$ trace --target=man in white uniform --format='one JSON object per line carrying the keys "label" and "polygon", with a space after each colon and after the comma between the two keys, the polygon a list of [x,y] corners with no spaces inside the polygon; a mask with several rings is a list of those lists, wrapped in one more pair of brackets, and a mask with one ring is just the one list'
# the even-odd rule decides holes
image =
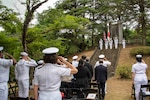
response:
{"label": "man in white uniform", "polygon": [[122,43],[123,48],[125,48],[126,44],[126,40],[124,39],[123,38]]}
{"label": "man in white uniform", "polygon": [[[106,56],[102,54],[100,55],[99,56],[99,61],[96,62],[94,66],[94,68],[95,68],[100,65],[100,61],[103,61],[103,66],[107,67],[111,65],[111,62],[105,57]],[[105,93],[107,93],[106,88],[107,90],[107,83],[105,83]]]}
{"label": "man in white uniform", "polygon": [[99,41],[99,47],[101,51],[103,48],[103,40],[101,38]]}
{"label": "man in white uniform", "polygon": [[109,44],[110,49],[112,49],[113,43],[112,39],[110,37]]}
{"label": "man in white uniform", "polygon": [[114,40],[115,48],[116,50],[118,47],[118,38],[116,36]]}
{"label": "man in white uniform", "polygon": [[22,52],[20,53],[21,55],[21,59],[17,62],[15,70],[15,75],[17,76],[15,76],[18,82],[18,89],[19,87],[18,96],[21,98],[28,98],[29,92],[29,71],[30,67],[34,67],[38,65],[37,64],[36,61],[30,58],[29,57],[27,53],[26,52]]}
{"label": "man in white uniform", "polygon": [[[148,82],[147,76],[146,73],[146,69],[148,68],[147,63],[146,65],[143,59],[142,61],[142,55],[136,55],[136,57],[137,63],[133,64],[132,67],[132,76],[134,84],[135,90],[135,94],[136,100],[139,100],[139,94],[141,85],[147,84]],[[146,91],[146,89],[142,90],[145,91]]]}
{"label": "man in white uniform", "polygon": [[[105,57],[106,56],[102,54],[100,55],[99,56],[99,60],[101,60],[102,58],[103,62],[103,66],[107,67],[111,65],[111,62]],[[99,61],[97,61],[94,66],[94,69],[95,67],[100,65]]]}
{"label": "man in white uniform", "polygon": [[[12,56],[7,53],[6,53],[1,52],[3,51],[3,47],[0,47],[0,100],[8,100],[8,88],[7,84],[9,79],[9,75],[10,67],[11,66],[15,65],[16,61]],[[6,59],[5,60],[4,55],[5,54],[5,56],[9,57],[11,59]]]}
{"label": "man in white uniform", "polygon": [[[44,61],[45,63],[42,68],[38,69],[35,73],[34,82],[34,92],[35,100],[62,100],[62,97],[60,92],[61,78],[64,76],[70,76],[71,74],[75,74],[79,71],[74,66],[67,61],[66,61],[64,57],[58,56],[57,53],[59,50],[58,48],[54,47],[49,47],[51,48],[47,48],[42,51],[45,55],[44,56]],[[64,65],[67,66],[67,68],[65,67],[64,66]],[[59,65],[58,63],[59,61]],[[61,65],[62,63],[63,65]],[[60,63],[61,61],[61,64]]]}
{"label": "man in white uniform", "polygon": [[108,40],[107,39],[103,42],[105,42],[105,49],[108,49]]}

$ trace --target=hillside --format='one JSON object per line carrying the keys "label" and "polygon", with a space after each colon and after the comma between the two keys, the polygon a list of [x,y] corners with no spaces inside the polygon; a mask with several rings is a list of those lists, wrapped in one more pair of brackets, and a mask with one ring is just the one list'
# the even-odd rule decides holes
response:
{"label": "hillside", "polygon": [[[116,76],[112,76],[114,77],[110,77],[107,82],[107,92],[105,100],[133,100],[133,96],[131,95],[132,91],[132,80],[130,79],[120,79]],[[130,67],[136,62],[135,58],[131,57],[130,54],[130,50],[133,50],[131,49],[138,47],[136,46],[128,46],[124,49],[122,49],[121,48],[120,53],[118,60],[118,65],[116,66],[123,65],[128,65]],[[87,57],[91,57],[94,52],[94,50],[88,50],[90,51],[85,51],[78,54],[76,54],[80,57],[79,58],[83,55],[86,55]],[[150,57],[143,57],[144,61],[148,64],[149,67],[150,65]],[[148,73],[147,73],[150,80],[150,67],[148,70]],[[71,58],[70,59],[71,61]]]}
{"label": "hillside", "polygon": [[[118,77],[116,76],[112,76],[114,77],[110,77],[107,81],[107,93],[105,99],[106,100],[133,100],[133,97],[131,96],[132,90],[132,80],[130,79],[118,79]],[[116,66],[121,65],[129,65],[131,67],[134,62],[135,64],[135,58],[131,57],[130,56],[130,50],[138,46],[128,46],[124,49],[121,49],[120,54],[118,60],[118,65]],[[89,59],[92,56],[95,50],[96,49],[93,49],[86,51],[76,54],[79,56],[80,59],[82,55],[86,55]],[[144,61],[148,64],[149,67],[150,65],[150,57],[143,57]],[[68,57],[69,61],[72,61],[71,57],[75,55],[72,55]],[[150,67],[148,70],[148,77],[150,77]],[[32,98],[33,96],[33,92],[31,89],[30,94]]]}
{"label": "hillside", "polygon": [[[130,79],[119,79],[115,76],[110,78],[109,78],[107,82],[107,94],[105,100],[133,100],[133,96],[131,96],[132,90],[132,80]],[[128,46],[124,49],[121,49],[120,56],[119,55],[118,65],[129,65],[131,67],[133,63],[137,62],[136,61],[135,58],[131,57],[130,56],[130,50],[138,46]],[[148,64],[149,67],[150,65],[150,57],[143,57],[144,61]],[[148,68],[148,77],[150,77],[150,68]]]}

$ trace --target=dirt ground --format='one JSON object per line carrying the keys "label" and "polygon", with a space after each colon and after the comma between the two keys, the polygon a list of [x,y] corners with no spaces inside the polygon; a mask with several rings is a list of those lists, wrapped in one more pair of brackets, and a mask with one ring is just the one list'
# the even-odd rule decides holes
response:
{"label": "dirt ground", "polygon": [[[132,86],[132,80],[130,79],[120,79],[116,76],[112,77],[107,80],[107,93],[105,97],[105,100],[134,100],[134,98],[132,94],[133,93]],[[130,56],[130,50],[138,46],[128,46],[124,49],[121,49],[121,50],[118,62],[118,66],[121,65],[125,65],[123,64],[130,66],[131,68],[132,64],[134,64],[136,62],[135,58],[131,57]],[[76,55],[80,56],[79,57],[79,59],[82,55],[86,55],[87,57],[91,57],[94,52],[94,48],[93,50],[85,51]],[[144,60],[148,65],[149,66],[150,66],[150,57],[145,57],[143,58]],[[150,72],[149,74],[150,68],[147,70],[149,70],[148,73],[148,77],[150,77]]]}
{"label": "dirt ground", "polygon": [[[117,79],[119,78],[115,76],[110,78],[107,81],[107,93],[105,97],[105,100],[134,100],[133,96],[131,95],[132,93],[132,80],[130,79]],[[121,50],[119,59],[118,64],[119,65],[125,64],[131,66],[132,66],[133,63],[135,63],[135,59],[131,57],[130,56],[129,54],[131,49],[135,47],[131,46],[127,46],[126,48]],[[76,54],[80,57],[78,58],[81,58],[82,55],[85,55],[90,58],[94,52],[94,49],[90,49],[92,50],[85,51],[81,53]],[[150,65],[150,57],[147,57],[143,59],[145,60],[145,61],[148,65],[149,67]],[[30,94],[32,98],[33,96],[33,91],[30,91]],[[69,57],[68,56],[69,61],[73,60],[71,59],[73,55]],[[150,77],[150,73],[148,73],[149,78]],[[149,70],[150,72],[150,67]]]}
{"label": "dirt ground", "polygon": [[[130,79],[119,79],[115,76],[110,78],[107,80],[107,93],[105,97],[105,100],[133,100],[133,96],[131,95],[132,93],[132,80]],[[133,49],[129,46],[130,47],[126,47],[126,48],[121,50],[119,59],[118,64],[118,65],[126,63],[126,64],[131,65],[135,62],[135,60],[129,56],[130,50]],[[86,55],[87,57],[91,57],[94,52],[94,48],[93,50],[85,51],[76,55],[80,56],[79,57],[79,59],[82,55]],[[70,56],[69,59],[71,62],[71,57],[73,56]]]}

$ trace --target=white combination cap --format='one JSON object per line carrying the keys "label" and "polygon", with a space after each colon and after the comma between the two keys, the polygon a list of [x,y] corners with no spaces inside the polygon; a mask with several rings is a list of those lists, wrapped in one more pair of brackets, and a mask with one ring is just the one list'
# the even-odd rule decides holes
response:
{"label": "white combination cap", "polygon": [[76,56],[73,56],[72,59],[74,59],[74,60],[78,58],[77,54]]}
{"label": "white combination cap", "polygon": [[44,62],[44,60],[40,60],[36,63],[41,64],[45,63]]}
{"label": "white combination cap", "polygon": [[100,60],[101,59],[105,58],[105,55],[101,54],[102,55],[99,55]]}
{"label": "white combination cap", "polygon": [[142,55],[138,55],[140,54],[136,55],[136,58],[142,58]]}
{"label": "white combination cap", "polygon": [[1,51],[5,48],[1,46],[0,48],[0,52]]}
{"label": "white combination cap", "polygon": [[58,52],[60,50],[58,48],[54,47],[49,47],[51,48],[47,48],[42,51],[42,53],[47,54],[53,54]]}
{"label": "white combination cap", "polygon": [[67,58],[63,58],[67,61],[69,59]]}
{"label": "white combination cap", "polygon": [[28,56],[28,53],[24,52],[21,52],[20,55],[23,56]]}

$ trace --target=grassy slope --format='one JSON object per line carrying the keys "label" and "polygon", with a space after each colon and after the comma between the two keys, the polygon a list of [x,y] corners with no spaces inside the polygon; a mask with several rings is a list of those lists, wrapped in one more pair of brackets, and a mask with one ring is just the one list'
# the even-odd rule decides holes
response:
{"label": "grassy slope", "polygon": [[[130,79],[119,79],[115,76],[110,78],[109,78],[107,82],[107,93],[105,99],[106,100],[133,100],[133,97],[131,97],[132,87],[131,89],[132,85],[132,80]],[[130,55],[129,54],[131,49],[135,47],[132,46],[127,46],[126,48],[121,50],[119,59],[118,64],[119,65],[129,65],[130,68],[134,62],[135,64],[135,61],[136,63],[135,58],[130,57]],[[80,59],[82,55],[85,55],[90,58],[91,56],[94,52],[94,50],[87,50],[89,51],[85,51],[76,55],[80,56],[79,57]],[[150,66],[150,57],[145,57],[144,59],[146,63]],[[150,67],[148,70],[148,76],[150,80]],[[33,90],[30,91],[30,96],[33,97]],[[71,61],[72,56],[75,56],[73,55],[72,55],[68,57],[69,61]]]}
{"label": "grassy slope", "polygon": [[[106,96],[105,100],[133,100],[133,97],[131,96],[132,90],[132,80],[130,79],[119,79],[115,76],[113,77],[108,79],[107,84],[107,92],[108,92]],[[129,46],[126,48],[121,50],[119,59],[118,64],[119,65],[129,65],[129,67],[131,67],[133,63],[137,62],[135,60],[135,58],[129,56],[131,55],[129,54],[131,49],[135,47],[131,46],[133,47]],[[149,67],[150,65],[150,57],[145,57],[143,58],[144,60],[148,65]],[[148,77],[150,77],[150,67],[148,70]]]}

